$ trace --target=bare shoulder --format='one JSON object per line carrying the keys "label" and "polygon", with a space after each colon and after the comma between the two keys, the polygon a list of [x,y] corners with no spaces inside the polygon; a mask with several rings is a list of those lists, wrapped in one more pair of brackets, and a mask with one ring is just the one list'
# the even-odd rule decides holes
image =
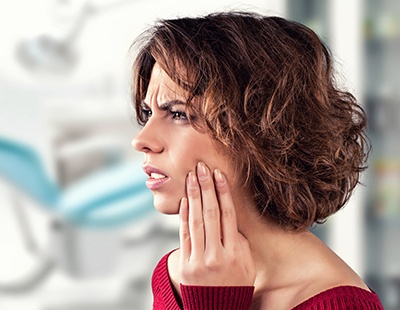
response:
{"label": "bare shoulder", "polygon": [[295,297],[296,303],[298,304],[320,293],[329,289],[341,286],[349,286],[358,287],[365,290],[370,291],[368,287],[356,272],[328,247],[322,244],[318,255],[310,261],[311,265],[309,270],[313,270],[309,274],[309,276],[304,278],[304,282]]}

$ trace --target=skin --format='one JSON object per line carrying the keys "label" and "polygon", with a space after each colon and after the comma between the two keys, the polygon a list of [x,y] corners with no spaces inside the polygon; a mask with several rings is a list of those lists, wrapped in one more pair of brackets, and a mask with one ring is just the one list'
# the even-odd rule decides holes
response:
{"label": "skin", "polygon": [[[309,231],[293,233],[285,231],[266,218],[261,218],[255,210],[254,202],[250,199],[249,191],[242,187],[228,161],[216,148],[212,140],[207,134],[196,131],[183,116],[184,105],[175,103],[185,101],[185,92],[169,78],[167,74],[156,64],[153,69],[149,87],[146,95],[144,109],[149,115],[148,120],[141,132],[133,139],[132,144],[135,149],[144,153],[144,165],[155,167],[168,177],[162,181],[162,186],[153,189],[155,209],[166,214],[180,214],[180,236],[181,248],[170,255],[168,263],[169,274],[174,288],[180,295],[179,284],[214,286],[255,286],[252,309],[289,309],[323,290],[342,285],[350,285],[369,290],[356,273]],[[169,109],[165,109],[165,104],[175,102]]]}
{"label": "skin", "polygon": [[[162,187],[153,191],[155,208],[160,212],[166,214],[178,214],[180,199],[186,196],[186,179],[190,171],[195,172],[197,163],[203,161],[213,170],[218,168],[225,173],[229,173],[228,165],[215,149],[212,140],[206,135],[194,130],[182,113],[186,110],[183,105],[185,98],[185,92],[173,82],[161,68],[156,64],[153,69],[151,79],[146,96],[144,110],[146,112],[151,111],[147,122],[138,135],[133,139],[132,144],[135,149],[144,153],[144,165],[148,165],[162,171],[169,178]],[[173,102],[167,111],[161,106]]]}

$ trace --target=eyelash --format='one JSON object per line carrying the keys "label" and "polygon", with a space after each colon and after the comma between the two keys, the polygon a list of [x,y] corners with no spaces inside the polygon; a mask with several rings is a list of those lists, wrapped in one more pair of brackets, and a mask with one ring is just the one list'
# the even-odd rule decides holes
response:
{"label": "eyelash", "polygon": [[149,119],[152,113],[152,111],[151,110],[142,108],[141,111],[141,116],[144,122],[147,122]]}
{"label": "eyelash", "polygon": [[177,121],[186,121],[188,120],[187,117],[186,113],[182,111],[169,111],[172,116],[173,119]]}
{"label": "eyelash", "polygon": [[[185,121],[185,123],[188,119],[186,113],[187,112],[179,111],[175,111],[169,110],[171,111],[168,111],[174,121]],[[145,121],[143,122],[147,122],[151,116],[152,115],[152,111],[149,109],[142,108],[141,110],[142,118]]]}

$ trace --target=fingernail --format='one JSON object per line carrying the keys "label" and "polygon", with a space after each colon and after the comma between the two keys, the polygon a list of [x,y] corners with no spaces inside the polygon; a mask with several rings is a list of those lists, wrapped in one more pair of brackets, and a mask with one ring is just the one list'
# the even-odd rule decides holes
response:
{"label": "fingernail", "polygon": [[224,178],[221,171],[219,169],[215,169],[214,172],[215,179],[217,183],[222,184],[224,182]]}
{"label": "fingernail", "polygon": [[207,169],[204,163],[200,162],[197,165],[197,172],[199,177],[203,178],[207,176]]}
{"label": "fingernail", "polygon": [[188,177],[188,184],[191,186],[196,186],[197,180],[197,179],[194,173],[193,172],[189,172]]}

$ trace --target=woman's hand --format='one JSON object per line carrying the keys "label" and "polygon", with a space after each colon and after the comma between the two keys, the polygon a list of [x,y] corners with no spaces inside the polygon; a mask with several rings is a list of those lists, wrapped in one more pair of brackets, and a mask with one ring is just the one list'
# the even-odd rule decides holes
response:
{"label": "woman's hand", "polygon": [[181,244],[179,270],[181,282],[185,285],[214,286],[253,286],[255,279],[255,269],[247,239],[238,232],[236,214],[228,183],[225,177],[219,170],[215,170],[213,175],[204,163],[198,163],[197,168],[197,174],[191,171],[187,178],[187,198],[182,198],[180,206],[180,240]]}

